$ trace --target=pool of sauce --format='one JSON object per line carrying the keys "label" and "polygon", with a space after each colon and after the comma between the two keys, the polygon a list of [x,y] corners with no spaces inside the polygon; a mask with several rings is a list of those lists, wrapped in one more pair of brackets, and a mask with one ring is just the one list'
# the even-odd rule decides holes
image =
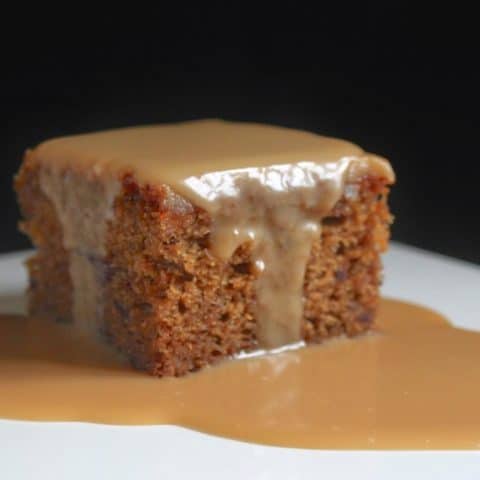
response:
{"label": "pool of sauce", "polygon": [[228,361],[182,378],[153,378],[131,368],[108,347],[80,337],[69,326],[13,315],[0,315],[0,418],[49,421],[78,421],[126,425],[149,424],[173,424],[217,435],[253,442],[290,447],[333,449],[480,449],[480,333],[455,328],[442,316],[423,307],[393,300],[383,300],[377,322],[377,331],[356,339],[338,339],[319,345],[278,354]]}

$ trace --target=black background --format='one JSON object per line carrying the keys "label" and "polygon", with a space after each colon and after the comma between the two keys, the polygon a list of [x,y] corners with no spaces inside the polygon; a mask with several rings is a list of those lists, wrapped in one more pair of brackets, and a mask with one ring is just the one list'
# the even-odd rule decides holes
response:
{"label": "black background", "polygon": [[457,257],[480,263],[478,88],[479,84],[475,15],[450,2],[448,8],[408,2],[317,2],[307,7],[291,4],[260,9],[260,3],[197,3],[195,7],[179,1],[176,8],[160,5],[154,10],[146,10],[137,4],[103,10],[76,4],[51,12],[19,7],[2,18],[2,112],[3,116],[0,197],[2,208],[0,252],[28,247],[28,240],[15,231],[18,213],[11,187],[12,179],[25,149],[49,137],[106,128],[207,117],[259,121],[311,130],[352,140],[368,150],[390,158],[399,177],[390,201],[397,220],[393,230],[394,239]]}

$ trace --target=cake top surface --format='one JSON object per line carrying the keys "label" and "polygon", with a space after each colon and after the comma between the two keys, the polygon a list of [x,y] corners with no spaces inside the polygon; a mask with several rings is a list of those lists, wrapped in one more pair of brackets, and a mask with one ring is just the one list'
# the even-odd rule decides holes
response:
{"label": "cake top surface", "polygon": [[252,123],[234,122],[219,120],[199,120],[179,123],[125,128],[57,138],[42,143],[35,150],[35,154],[40,161],[60,166],[93,167],[98,172],[118,173],[118,169],[133,170],[139,179],[149,182],[164,182],[174,184],[188,177],[202,175],[209,172],[309,162],[320,164],[335,162],[345,157],[358,157],[367,155],[361,148],[347,141],[287,128]]}

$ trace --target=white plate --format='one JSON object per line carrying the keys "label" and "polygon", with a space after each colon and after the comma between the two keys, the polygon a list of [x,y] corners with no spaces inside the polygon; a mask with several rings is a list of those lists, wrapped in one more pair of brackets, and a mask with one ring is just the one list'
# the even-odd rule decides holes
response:
{"label": "white plate", "polygon": [[[224,479],[316,479],[345,478],[350,480],[375,479],[442,479],[471,480],[480,478],[480,452],[395,452],[329,451],[290,449],[265,446],[224,439],[173,426],[117,427],[76,423],[39,423],[0,420],[0,480],[35,479],[150,479],[189,479],[193,478]],[[421,303],[442,312],[458,326],[480,330],[480,267],[396,244],[385,257],[387,280],[383,290],[386,295]],[[26,280],[21,264],[25,254],[0,255],[0,311],[20,312],[22,308],[20,296]],[[1,396],[9,393],[0,391]]]}

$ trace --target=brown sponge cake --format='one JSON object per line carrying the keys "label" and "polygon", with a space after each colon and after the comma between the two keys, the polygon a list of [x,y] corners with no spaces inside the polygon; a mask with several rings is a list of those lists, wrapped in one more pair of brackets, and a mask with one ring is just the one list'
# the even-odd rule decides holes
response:
{"label": "brown sponge cake", "polygon": [[22,229],[29,235],[38,251],[28,262],[30,275],[29,307],[32,314],[66,322],[88,333],[107,339],[130,359],[132,364],[155,375],[181,375],[240,352],[322,340],[343,334],[352,336],[373,328],[381,278],[380,254],[387,248],[391,218],[385,201],[394,176],[387,162],[347,142],[281,128],[216,121],[202,121],[164,126],[141,127],[63,138],[47,142],[27,153],[15,183],[24,218]]}

